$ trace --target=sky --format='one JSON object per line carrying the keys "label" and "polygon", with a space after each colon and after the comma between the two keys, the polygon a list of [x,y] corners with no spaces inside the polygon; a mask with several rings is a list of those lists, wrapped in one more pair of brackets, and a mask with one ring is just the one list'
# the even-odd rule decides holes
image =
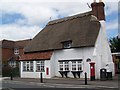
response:
{"label": "sky", "polygon": [[[46,25],[49,21],[74,15],[82,13],[89,11],[91,11],[91,8],[87,7],[94,1],[92,0],[43,0],[45,1],[41,0],[1,0],[0,7],[0,40],[6,39],[9,40],[14,40],[14,41],[18,40],[31,39],[35,37]],[[106,25],[107,38],[109,39],[113,37],[118,35],[118,0],[114,0],[114,2],[111,1],[113,0],[103,0],[103,1],[105,4]],[[96,0],[97,2],[100,0]]]}

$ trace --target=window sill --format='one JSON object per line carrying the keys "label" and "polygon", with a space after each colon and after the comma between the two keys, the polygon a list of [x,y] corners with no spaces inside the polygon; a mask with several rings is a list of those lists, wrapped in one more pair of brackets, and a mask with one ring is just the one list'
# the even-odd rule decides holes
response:
{"label": "window sill", "polygon": [[[37,70],[35,71],[38,72],[42,72],[38,70]],[[42,71],[43,72],[46,72],[44,71],[46,70]]]}
{"label": "window sill", "polygon": [[25,72],[35,72],[33,71],[22,71]]}
{"label": "window sill", "polygon": [[61,72],[71,72],[69,70],[67,71],[58,71]]}
{"label": "window sill", "polygon": [[78,70],[80,71],[76,70],[78,71],[73,70],[70,72],[83,72],[83,70]]}

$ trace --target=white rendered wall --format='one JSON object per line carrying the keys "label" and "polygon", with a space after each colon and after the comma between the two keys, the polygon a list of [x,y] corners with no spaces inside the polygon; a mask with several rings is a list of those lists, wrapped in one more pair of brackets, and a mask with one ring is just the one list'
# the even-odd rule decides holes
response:
{"label": "white rendered wall", "polygon": [[97,61],[96,62],[96,67],[97,65],[96,70],[96,75],[97,77],[95,78],[99,79],[100,77],[100,69],[102,68],[106,68],[107,63],[110,69],[110,72],[111,70],[114,76],[114,64],[112,60],[112,56],[109,45],[107,38],[106,33],[105,21],[103,19],[101,22],[100,20],[101,26],[100,31],[96,42],[95,47],[96,50],[93,51],[96,51],[96,55],[93,55],[94,57]]}
{"label": "white rendered wall", "polygon": [[[31,72],[27,71],[23,71],[23,62],[21,60],[20,64],[21,62],[20,67],[21,65],[21,78],[40,78],[40,72],[36,72],[36,61],[33,61],[34,65],[33,66],[33,70],[35,71]],[[50,60],[45,60],[45,71],[43,73],[43,78],[50,78],[51,77],[50,70]],[[49,69],[49,75],[46,75],[46,70],[47,66]]]}
{"label": "white rendered wall", "polygon": [[[84,74],[86,71],[89,79],[90,77],[90,67],[89,62],[86,62],[86,59],[90,58],[92,61],[93,57],[92,58],[94,47],[88,47],[84,48],[80,48],[70,49],[58,50],[54,51],[54,53],[52,57],[52,60],[55,62],[50,65],[54,67],[54,76],[62,77],[61,76],[59,72],[59,64],[58,60],[70,60],[75,59],[73,60],[78,59],[82,59],[83,61],[83,72],[82,72],[80,77],[83,78],[84,78]],[[70,71],[68,74],[68,77],[73,77],[73,75]],[[69,65],[70,66],[72,66],[70,62]],[[69,67],[70,69],[73,67]]]}

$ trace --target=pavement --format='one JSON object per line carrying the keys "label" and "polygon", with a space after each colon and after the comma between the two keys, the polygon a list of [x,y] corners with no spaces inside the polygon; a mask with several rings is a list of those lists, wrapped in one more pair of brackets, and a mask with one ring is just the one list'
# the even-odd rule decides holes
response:
{"label": "pavement", "polygon": [[35,79],[37,78],[31,78],[33,79],[27,78],[14,77],[13,80],[10,80],[10,77],[7,77],[3,78],[3,82],[8,83],[14,83],[12,84],[16,83],[20,83],[18,84],[23,83],[25,83],[30,85],[34,85],[43,86],[55,88],[108,88],[113,90],[117,88],[120,88],[118,87],[120,83],[119,82],[118,78],[117,77],[119,76],[114,77],[112,80],[101,81],[101,80],[90,81],[88,78],[87,83],[87,85],[85,85],[85,83],[84,79],[74,78],[61,78],[57,77],[48,79],[43,79],[43,83],[41,83],[39,78]]}

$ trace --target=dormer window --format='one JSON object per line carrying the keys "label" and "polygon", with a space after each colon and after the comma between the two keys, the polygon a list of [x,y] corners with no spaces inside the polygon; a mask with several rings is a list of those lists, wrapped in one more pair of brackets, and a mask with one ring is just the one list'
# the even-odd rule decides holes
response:
{"label": "dormer window", "polygon": [[72,44],[72,41],[67,41],[63,42],[63,48],[71,48]]}

